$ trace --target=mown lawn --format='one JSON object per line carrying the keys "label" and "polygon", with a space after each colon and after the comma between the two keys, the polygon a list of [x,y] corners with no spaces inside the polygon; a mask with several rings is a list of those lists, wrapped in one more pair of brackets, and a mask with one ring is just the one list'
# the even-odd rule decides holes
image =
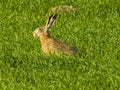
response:
{"label": "mown lawn", "polygon": [[[120,88],[120,0],[61,0],[59,1],[53,0],[0,0],[0,90],[119,90]],[[34,38],[32,34],[35,28],[45,25],[47,17],[52,14],[49,10],[51,7],[58,6],[62,5],[71,5],[77,8],[77,12],[63,12],[59,14],[55,23],[54,26],[51,27],[50,32],[52,36],[65,42],[72,45],[76,46],[79,51],[82,55],[68,56],[64,56],[58,57],[60,56],[51,55],[47,56],[42,53],[39,40]]]}

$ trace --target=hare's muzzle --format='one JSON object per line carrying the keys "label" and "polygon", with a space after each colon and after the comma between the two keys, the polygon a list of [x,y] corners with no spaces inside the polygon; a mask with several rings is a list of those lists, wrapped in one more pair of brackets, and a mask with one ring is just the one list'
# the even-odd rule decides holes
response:
{"label": "hare's muzzle", "polygon": [[35,31],[32,33],[34,37],[38,37],[37,36]]}

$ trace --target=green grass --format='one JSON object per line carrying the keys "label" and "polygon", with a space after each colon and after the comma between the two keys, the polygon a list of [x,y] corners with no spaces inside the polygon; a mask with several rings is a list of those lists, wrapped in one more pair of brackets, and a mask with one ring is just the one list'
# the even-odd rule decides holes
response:
{"label": "green grass", "polygon": [[[0,0],[0,90],[119,90],[120,88],[120,0],[63,0],[59,1],[53,0],[10,0]],[[45,21],[52,12],[47,11],[52,7],[61,5],[72,5],[78,8],[78,12],[71,12],[65,13],[58,15],[56,22],[52,28],[51,26],[50,32],[52,36],[61,40],[69,44],[76,46],[79,51],[81,52],[81,56],[75,55],[77,56],[61,57],[52,55],[48,56],[43,55],[40,46],[40,42],[32,36],[32,32],[33,32],[35,28],[45,25]]]}

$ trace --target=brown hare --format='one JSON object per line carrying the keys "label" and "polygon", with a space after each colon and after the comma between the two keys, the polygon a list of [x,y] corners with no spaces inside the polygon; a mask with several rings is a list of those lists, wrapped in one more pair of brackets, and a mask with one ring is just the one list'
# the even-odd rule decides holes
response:
{"label": "brown hare", "polygon": [[48,19],[45,26],[41,27],[40,27],[34,30],[36,31],[33,32],[33,36],[36,37],[38,37],[40,39],[42,50],[45,54],[54,53],[58,55],[63,54],[69,55],[77,53],[77,51],[75,47],[72,47],[67,44],[64,43],[58,40],[51,37],[49,33],[49,29],[54,23],[57,16],[58,15],[51,15]]}
{"label": "brown hare", "polygon": [[64,5],[66,6],[59,6],[53,7],[48,11],[54,12],[52,13],[63,12],[76,11],[77,11],[77,8],[76,8],[72,6]]}

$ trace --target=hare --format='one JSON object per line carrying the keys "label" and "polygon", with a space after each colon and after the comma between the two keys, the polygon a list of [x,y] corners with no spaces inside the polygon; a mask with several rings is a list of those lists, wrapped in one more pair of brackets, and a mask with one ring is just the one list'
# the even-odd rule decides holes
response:
{"label": "hare", "polygon": [[51,37],[49,33],[49,29],[54,23],[57,16],[58,15],[51,15],[48,19],[45,26],[41,27],[40,27],[34,30],[36,31],[33,32],[33,36],[36,37],[38,37],[40,39],[42,50],[45,54],[54,53],[59,55],[60,54],[64,54],[69,55],[77,53],[77,52],[76,48],[62,42],[58,40]]}
{"label": "hare", "polygon": [[72,6],[64,5],[66,6],[59,6],[53,7],[48,11],[54,12],[52,13],[61,12],[66,11],[64,12],[73,11],[77,11],[77,8],[76,8]]}

